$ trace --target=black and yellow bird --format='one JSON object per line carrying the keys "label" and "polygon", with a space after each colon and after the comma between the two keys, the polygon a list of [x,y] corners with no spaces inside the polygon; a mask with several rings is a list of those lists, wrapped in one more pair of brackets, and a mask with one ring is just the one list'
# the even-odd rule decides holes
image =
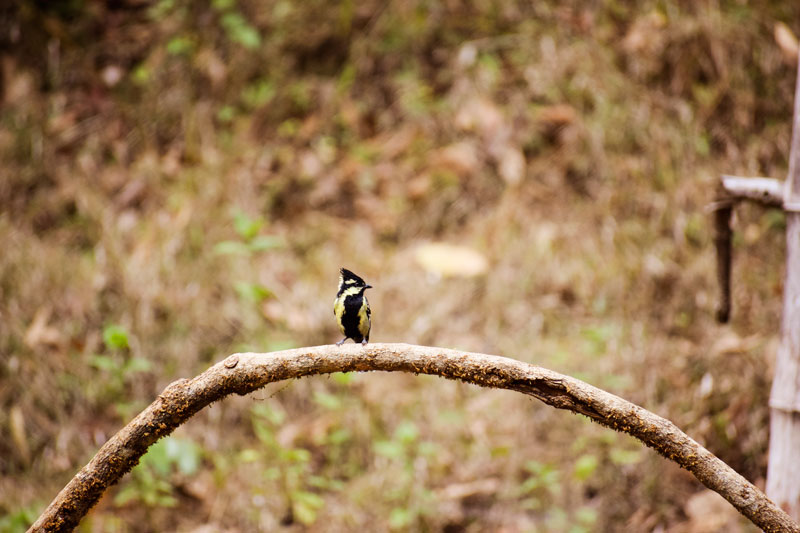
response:
{"label": "black and yellow bird", "polygon": [[360,277],[345,268],[341,268],[337,295],[334,304],[334,313],[340,330],[345,337],[335,344],[340,345],[350,338],[355,342],[368,343],[371,326],[371,310],[364,292],[371,287]]}

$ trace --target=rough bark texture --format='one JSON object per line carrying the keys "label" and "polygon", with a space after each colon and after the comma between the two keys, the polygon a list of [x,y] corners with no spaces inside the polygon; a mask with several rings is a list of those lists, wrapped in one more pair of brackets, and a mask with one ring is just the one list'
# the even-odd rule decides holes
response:
{"label": "rough bark texture", "polygon": [[356,345],[311,347],[264,354],[246,353],[232,355],[196,377],[171,383],[154,402],[106,443],[95,456],[62,490],[28,531],[71,531],[107,489],[136,465],[149,446],[169,433],[204,407],[233,393],[245,395],[273,382],[310,375],[358,371],[398,371],[439,376],[481,386],[514,390],[534,397],[554,407],[582,414],[603,425],[631,435],[691,472],[706,486],[722,495],[744,515],[765,531],[800,532],[800,525],[794,522],[758,489],[669,421],[618,397],[574,378],[532,365],[503,357],[404,344],[370,344],[365,347]]}
{"label": "rough bark texture", "polygon": [[767,482],[767,493],[796,520],[800,520],[800,470],[798,458],[800,451],[800,63],[798,69],[798,82],[796,88],[792,144],[789,159],[789,172],[786,184],[786,196],[784,202],[787,221],[786,277],[784,285],[784,300],[780,344],[777,355],[775,373],[770,400],[770,426],[771,430]]}

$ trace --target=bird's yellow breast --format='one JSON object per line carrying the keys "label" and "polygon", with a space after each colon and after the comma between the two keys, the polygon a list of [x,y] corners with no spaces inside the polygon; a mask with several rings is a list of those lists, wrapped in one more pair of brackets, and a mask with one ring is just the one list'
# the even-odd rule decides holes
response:
{"label": "bird's yellow breast", "polygon": [[344,301],[345,299],[343,295],[334,299],[334,313],[337,319],[337,323],[341,332],[344,334],[344,326],[342,321],[342,317],[344,313],[345,309]]}
{"label": "bird's yellow breast", "polygon": [[370,326],[369,305],[365,297],[363,303],[358,312],[359,321],[358,328],[360,333],[364,336],[367,337],[370,331]]}

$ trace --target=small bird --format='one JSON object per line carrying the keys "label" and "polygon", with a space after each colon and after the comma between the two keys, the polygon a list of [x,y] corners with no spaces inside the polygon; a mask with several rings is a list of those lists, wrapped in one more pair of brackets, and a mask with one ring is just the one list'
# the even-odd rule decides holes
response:
{"label": "small bird", "polygon": [[335,344],[340,345],[350,338],[356,343],[361,342],[363,346],[368,343],[371,326],[371,310],[364,291],[372,287],[365,282],[362,278],[345,268],[341,268],[337,295],[334,301],[334,313],[340,330],[345,337]]}

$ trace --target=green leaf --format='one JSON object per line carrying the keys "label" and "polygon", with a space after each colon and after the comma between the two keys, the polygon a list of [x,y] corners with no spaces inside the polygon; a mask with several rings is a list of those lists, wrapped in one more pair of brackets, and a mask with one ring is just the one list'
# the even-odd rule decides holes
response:
{"label": "green leaf", "polygon": [[279,136],[286,138],[290,138],[297,134],[300,127],[300,123],[298,119],[293,118],[289,118],[281,123],[278,127],[277,131]]}
{"label": "green leaf", "polygon": [[266,425],[263,421],[259,420],[253,420],[253,430],[260,442],[268,446],[274,443],[275,441],[274,433],[271,428]]}
{"label": "green leaf", "polygon": [[589,529],[585,526],[575,524],[577,525],[572,525],[567,531],[567,533],[588,533],[592,530]]}
{"label": "green leaf", "polygon": [[214,253],[217,255],[236,255],[247,256],[251,254],[250,248],[244,243],[236,241],[221,241],[214,246]]}
{"label": "green leaf", "polygon": [[342,70],[337,81],[337,91],[342,94],[348,91],[353,85],[355,81],[357,72],[355,66],[352,62],[348,62]]}
{"label": "green leaf", "polygon": [[610,452],[610,458],[613,463],[619,465],[629,465],[638,463],[642,460],[642,456],[639,450],[630,450],[612,449]]}
{"label": "green leaf", "polygon": [[499,446],[493,446],[490,451],[490,456],[493,458],[508,457],[512,451],[510,446],[501,445]]}
{"label": "green leaf", "polygon": [[135,501],[139,499],[139,489],[135,483],[129,483],[122,487],[119,491],[114,498],[114,504],[117,506],[123,506],[130,502]]}
{"label": "green leaf", "polygon": [[217,114],[217,118],[219,121],[227,123],[232,121],[236,115],[236,109],[232,106],[228,105],[224,105],[218,110]]}
{"label": "green leaf", "polygon": [[128,333],[122,326],[116,325],[107,325],[103,331],[103,339],[106,346],[111,349],[125,349],[129,347]]}
{"label": "green leaf", "polygon": [[143,64],[139,64],[141,65],[136,66],[131,73],[131,78],[134,83],[141,86],[146,84],[150,81],[151,73],[148,67]]}
{"label": "green leaf", "polygon": [[277,91],[274,82],[263,78],[244,88],[242,92],[241,99],[245,105],[252,109],[260,108],[273,99]]}
{"label": "green leaf", "polygon": [[581,524],[589,526],[593,525],[597,522],[598,516],[598,511],[591,507],[585,506],[578,509],[576,513],[576,518]]}
{"label": "green leaf", "polygon": [[772,230],[776,229],[780,230],[784,230],[786,226],[786,215],[784,211],[780,209],[770,209],[762,216],[765,225],[768,230]]}
{"label": "green leaf", "polygon": [[173,465],[168,453],[167,448],[170,438],[168,437],[151,446],[140,462],[140,466],[145,470],[149,467],[153,469],[160,475],[165,476],[169,474]]}
{"label": "green leaf", "polygon": [[287,461],[297,463],[308,463],[311,458],[311,454],[308,450],[301,448],[290,448],[292,449],[283,450],[281,453],[281,458]]}
{"label": "green leaf", "polygon": [[239,451],[238,458],[239,461],[245,463],[255,462],[261,459],[261,453],[257,450],[250,448]]}
{"label": "green leaf", "polygon": [[90,360],[90,364],[96,368],[107,371],[112,371],[117,370],[119,366],[116,361],[112,358],[108,356],[102,355],[93,355]]}
{"label": "green leaf", "polygon": [[324,500],[322,497],[315,493],[307,491],[295,491],[292,495],[293,499],[297,501],[301,501],[316,509],[321,508],[324,504]]}
{"label": "green leaf", "polygon": [[401,458],[404,454],[404,448],[402,444],[398,442],[385,440],[374,442],[374,447],[375,453],[389,458],[396,459]]}
{"label": "green leaf", "polygon": [[151,369],[152,365],[150,361],[146,359],[138,357],[133,357],[126,362],[123,367],[123,371],[125,374],[130,373],[134,373],[147,371]]}
{"label": "green leaf", "polygon": [[238,210],[234,214],[234,226],[236,231],[242,239],[249,241],[257,235],[264,223],[264,220],[260,218],[252,218],[242,211]]}
{"label": "green leaf", "polygon": [[199,469],[201,459],[201,455],[199,446],[194,445],[186,449],[188,450],[178,458],[177,463],[178,470],[185,475],[194,475]]}
{"label": "green leaf", "polygon": [[296,491],[292,493],[293,506],[292,507],[296,518],[305,525],[312,525],[316,520],[317,516],[317,512],[324,504],[324,500],[316,494],[304,491]]}
{"label": "green leaf", "polygon": [[547,468],[545,464],[534,460],[530,460],[525,462],[524,466],[525,470],[532,474],[538,474]]}
{"label": "green leaf", "polygon": [[429,456],[427,457],[435,456],[439,451],[439,446],[437,443],[429,441],[424,441],[419,444],[418,453],[422,456]]}
{"label": "green leaf", "polygon": [[577,479],[581,481],[584,481],[590,477],[597,469],[599,462],[597,456],[590,454],[580,456],[574,466],[574,474]]}
{"label": "green leaf", "polygon": [[408,444],[416,441],[419,436],[419,431],[414,423],[410,421],[404,421],[399,425],[395,431],[395,438],[403,443]]}
{"label": "green leaf", "polygon": [[27,531],[29,525],[33,523],[39,515],[43,507],[40,507],[38,503],[9,512],[4,516],[0,517],[0,532],[6,533]]}
{"label": "green leaf", "polygon": [[229,38],[233,41],[249,49],[256,49],[261,43],[261,38],[257,29],[247,23],[240,13],[230,12],[222,16],[221,22]]}
{"label": "green leaf", "polygon": [[519,494],[527,494],[541,487],[541,482],[538,478],[534,477],[530,477],[521,484],[518,490]]}
{"label": "green leaf", "polygon": [[334,382],[341,385],[348,385],[355,380],[356,374],[351,372],[348,373],[338,372],[331,375]]}
{"label": "green leaf", "polygon": [[167,455],[170,463],[176,466],[180,472],[186,475],[192,475],[198,471],[202,456],[202,451],[201,447],[191,440],[172,437],[168,437],[166,445]]}
{"label": "green leaf", "polygon": [[148,10],[148,14],[155,20],[160,20],[164,18],[172,12],[175,8],[175,0],[160,0]]}
{"label": "green leaf", "polygon": [[520,493],[524,494],[543,487],[553,493],[557,492],[561,489],[559,480],[560,474],[554,465],[542,463],[535,461],[527,461],[524,468],[532,475],[520,486]]}
{"label": "green leaf", "polygon": [[410,525],[414,517],[413,513],[409,510],[404,508],[394,508],[390,513],[389,520],[389,524],[392,529],[405,529]]}
{"label": "green leaf", "polygon": [[249,243],[249,249],[254,252],[264,251],[272,249],[281,248],[285,246],[284,240],[279,237],[263,235],[253,238]]}
{"label": "green leaf", "polygon": [[322,476],[310,476],[307,481],[309,486],[329,491],[339,491],[343,489],[345,485],[343,481]]}
{"label": "green leaf", "polygon": [[276,409],[265,403],[255,404],[251,409],[251,412],[258,417],[263,418],[267,420],[274,425],[279,425],[283,423],[286,417],[285,412],[281,409]]}
{"label": "green leaf", "polygon": [[192,50],[194,46],[192,40],[185,36],[178,36],[171,39],[166,46],[167,52],[173,55],[183,55],[188,54]]}
{"label": "green leaf", "polygon": [[335,395],[322,391],[316,391],[314,394],[314,401],[320,406],[330,410],[334,410],[338,409],[342,406],[342,402],[340,398]]}
{"label": "green leaf", "polygon": [[234,288],[241,299],[257,304],[273,295],[272,291],[262,285],[240,281],[234,284]]}
{"label": "green leaf", "polygon": [[332,445],[339,445],[344,443],[350,440],[352,436],[351,432],[346,428],[340,428],[331,432],[327,437],[327,442]]}
{"label": "green leaf", "polygon": [[169,508],[177,506],[178,502],[176,497],[169,493],[165,492],[167,489],[160,487],[161,490],[155,493],[155,498],[149,503],[154,506],[163,507]]}

